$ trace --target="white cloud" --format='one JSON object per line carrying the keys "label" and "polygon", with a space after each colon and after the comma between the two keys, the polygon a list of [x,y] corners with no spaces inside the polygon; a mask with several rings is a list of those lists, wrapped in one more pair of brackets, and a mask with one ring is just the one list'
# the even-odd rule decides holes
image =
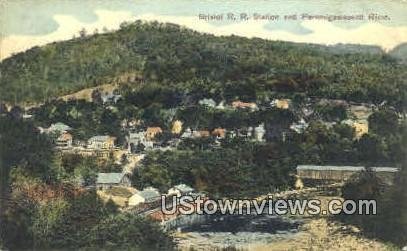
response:
{"label": "white cloud", "polygon": [[407,26],[401,27],[391,27],[376,23],[367,23],[354,29],[346,29],[338,27],[329,22],[321,21],[309,21],[301,23],[305,27],[313,32],[305,35],[291,33],[287,31],[273,31],[263,28],[268,21],[254,21],[242,22],[234,24],[217,26],[210,24],[193,16],[189,17],[183,16],[164,16],[152,14],[145,14],[137,16],[133,16],[131,12],[121,11],[117,11],[97,10],[98,21],[90,24],[80,22],[76,19],[70,16],[64,15],[55,15],[54,18],[58,23],[59,27],[55,32],[42,36],[28,36],[14,35],[3,38],[0,45],[0,60],[8,57],[13,53],[24,51],[34,46],[43,45],[51,42],[70,39],[75,34],[82,28],[84,28],[91,32],[97,28],[100,30],[104,27],[111,29],[117,29],[121,22],[139,19],[150,21],[155,20],[161,22],[170,22],[180,24],[199,31],[219,35],[229,35],[233,34],[241,36],[252,37],[257,37],[266,39],[326,44],[330,45],[340,43],[344,43],[376,45],[380,46],[386,50],[390,50],[399,44],[407,41]]}
{"label": "white cloud", "polygon": [[90,34],[97,28],[100,32],[103,27],[105,27],[110,30],[119,28],[120,23],[124,21],[129,21],[134,20],[135,17],[129,12],[118,11],[96,10],[96,13],[98,17],[98,21],[91,23],[83,23],[68,15],[56,15],[52,18],[59,24],[59,28],[55,31],[49,34],[41,36],[13,35],[3,38],[0,42],[0,60],[9,57],[13,53],[24,51],[34,46],[44,45],[51,42],[71,39],[73,35],[78,36],[78,32],[84,27]]}
{"label": "white cloud", "polygon": [[336,26],[329,22],[325,21],[306,21],[301,24],[306,28],[313,32],[305,35],[280,30],[276,31],[269,30],[264,28],[268,21],[255,21],[255,20],[228,25],[217,26],[211,25],[204,21],[200,20],[196,17],[157,16],[152,14],[147,14],[137,17],[146,20],[156,20],[162,22],[171,22],[180,24],[202,32],[212,33],[216,35],[236,35],[250,37],[257,37],[266,39],[299,42],[315,43],[331,45],[339,43],[364,44],[369,45],[377,45],[386,50],[391,50],[399,44],[407,41],[407,26],[401,27],[392,27],[383,25],[379,23],[367,23],[356,28],[352,29],[347,29]]}

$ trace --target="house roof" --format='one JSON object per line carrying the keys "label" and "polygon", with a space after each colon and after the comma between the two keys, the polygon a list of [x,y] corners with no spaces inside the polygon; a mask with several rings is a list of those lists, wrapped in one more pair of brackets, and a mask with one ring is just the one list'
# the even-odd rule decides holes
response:
{"label": "house roof", "polygon": [[159,127],[148,127],[146,131],[147,134],[154,133],[154,134],[157,133],[162,133],[162,129]]}
{"label": "house roof", "polygon": [[175,120],[172,124],[171,132],[174,134],[179,134],[182,130],[182,128],[183,122],[179,120]]}
{"label": "house roof", "polygon": [[[360,171],[365,170],[365,167],[361,166],[327,166],[307,165],[298,165],[296,170],[305,170],[334,171]],[[372,171],[379,172],[397,172],[399,168],[389,167],[372,167],[370,168]]]}
{"label": "house roof", "polygon": [[265,129],[264,124],[261,124],[256,127],[253,129],[257,132],[265,132]]}
{"label": "house roof", "polygon": [[139,192],[137,193],[146,200],[147,200],[161,196],[160,195],[160,194],[157,189],[153,188],[149,187],[151,188],[146,188]]}
{"label": "house roof", "polygon": [[184,132],[182,133],[181,138],[185,138],[192,137],[192,130],[190,128],[186,128]]}
{"label": "house roof", "polygon": [[210,132],[206,130],[203,130],[199,131],[194,131],[193,134],[195,137],[208,137],[210,136]]}
{"label": "house roof", "polygon": [[112,102],[116,102],[122,97],[121,95],[117,95],[112,93],[108,93],[106,94],[102,94],[101,96],[102,100],[104,103],[109,101],[110,100],[114,101]]}
{"label": "house roof", "polygon": [[205,105],[210,107],[214,107],[216,106],[216,102],[212,99],[207,99],[206,98],[199,100],[198,104],[199,103],[201,105]]}
{"label": "house roof", "polygon": [[205,130],[201,131],[198,131],[201,136],[204,137],[209,137],[210,136],[210,132]]}
{"label": "house roof", "polygon": [[96,183],[99,184],[119,184],[125,175],[124,173],[98,173],[98,175]]}
{"label": "house roof", "polygon": [[336,105],[348,106],[348,102],[346,100],[336,99],[328,99],[322,98],[324,99],[320,99],[318,102],[319,105],[325,105],[329,104]]}
{"label": "house roof", "polygon": [[52,125],[48,128],[48,131],[58,131],[62,132],[71,130],[72,128],[69,126],[63,123],[59,122],[58,122],[54,124],[50,124]]}
{"label": "house roof", "polygon": [[287,109],[289,107],[290,101],[289,99],[274,99],[271,103],[272,105],[278,107],[276,108]]}
{"label": "house roof", "polygon": [[64,133],[60,135],[57,140],[62,141],[67,141],[72,139],[72,135],[69,133]]}
{"label": "house roof", "polygon": [[257,107],[256,103],[250,102],[250,103],[239,101],[235,101],[231,103],[234,108],[255,108]]}
{"label": "house roof", "polygon": [[212,135],[217,136],[224,137],[226,132],[226,129],[222,128],[216,128],[212,131]]}
{"label": "house roof", "polygon": [[192,192],[194,189],[189,186],[185,184],[180,184],[173,187],[173,188],[178,190],[184,193],[188,192]]}
{"label": "house roof", "polygon": [[144,138],[145,134],[144,136],[145,132],[137,132],[135,133],[129,133],[129,139],[140,139]]}

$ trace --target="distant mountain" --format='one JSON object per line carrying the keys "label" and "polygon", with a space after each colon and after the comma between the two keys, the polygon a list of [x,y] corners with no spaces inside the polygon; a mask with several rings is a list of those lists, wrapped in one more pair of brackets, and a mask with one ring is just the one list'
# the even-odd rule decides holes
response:
{"label": "distant mountain", "polygon": [[119,31],[80,37],[66,41],[52,43],[41,47],[36,47],[3,60],[0,64],[0,102],[27,104],[43,102],[54,97],[66,95],[87,88],[108,84],[118,85],[123,84],[135,85],[152,83],[189,92],[195,91],[201,95],[228,95],[249,99],[266,92],[303,93],[309,95],[363,101],[379,102],[386,100],[395,104],[401,104],[406,96],[405,67],[395,66],[390,57],[384,57],[380,47],[341,44],[333,46],[327,46],[267,40],[256,38],[251,39],[235,36],[217,36],[197,32],[174,24],[137,21],[131,24],[123,24]]}
{"label": "distant mountain", "polygon": [[402,62],[407,63],[407,43],[402,43],[389,52],[389,56],[390,55],[393,57],[400,59]]}

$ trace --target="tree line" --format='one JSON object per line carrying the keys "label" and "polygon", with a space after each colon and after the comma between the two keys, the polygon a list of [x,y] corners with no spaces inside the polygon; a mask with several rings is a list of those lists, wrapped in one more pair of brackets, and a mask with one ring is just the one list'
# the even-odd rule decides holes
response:
{"label": "tree line", "polygon": [[384,100],[402,110],[406,95],[406,67],[387,54],[347,53],[317,49],[313,46],[284,42],[269,41],[256,38],[251,39],[235,36],[221,37],[196,32],[174,24],[137,21],[133,23],[123,24],[119,31],[87,36],[34,48],[6,59],[0,63],[1,76],[0,81],[0,99],[9,103],[44,102],[52,98],[102,84],[109,83],[129,84],[135,86],[140,85],[140,78],[146,84],[157,82],[164,87],[184,89],[193,92],[197,89],[220,96],[224,99],[232,98],[234,94],[229,91],[239,93],[246,99],[251,99],[268,92],[297,93],[305,93],[310,96],[337,98],[362,102],[382,103]]}

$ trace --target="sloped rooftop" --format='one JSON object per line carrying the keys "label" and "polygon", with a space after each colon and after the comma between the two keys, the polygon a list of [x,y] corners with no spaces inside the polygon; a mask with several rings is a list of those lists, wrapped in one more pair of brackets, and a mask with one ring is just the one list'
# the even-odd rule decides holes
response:
{"label": "sloped rooftop", "polygon": [[[311,165],[298,165],[296,170],[310,170],[329,171],[360,171],[365,170],[365,167],[361,166],[337,166],[329,165],[325,166]],[[397,172],[399,168],[389,167],[372,167],[370,168],[372,171],[379,172]]]}
{"label": "sloped rooftop", "polygon": [[147,188],[143,190],[138,193],[138,194],[146,200],[147,200],[161,196],[160,195],[160,194],[156,189],[152,188]]}
{"label": "sloped rooftop", "polygon": [[123,173],[98,173],[97,182],[95,183],[100,184],[116,184],[120,183],[125,174]]}
{"label": "sloped rooftop", "polygon": [[189,186],[185,184],[180,184],[175,186],[174,187],[174,188],[184,193],[191,192],[194,190],[194,189]]}

